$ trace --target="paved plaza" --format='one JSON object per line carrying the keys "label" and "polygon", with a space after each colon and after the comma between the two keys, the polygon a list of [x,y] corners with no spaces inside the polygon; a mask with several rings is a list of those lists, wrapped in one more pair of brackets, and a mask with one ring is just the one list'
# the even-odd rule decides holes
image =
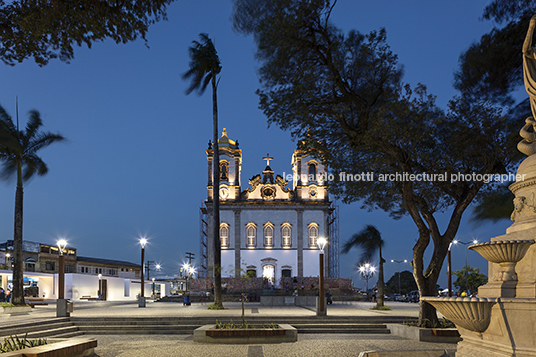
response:
{"label": "paved plaza", "polygon": [[[398,351],[409,357],[406,351],[454,349],[455,344],[419,342],[391,335],[345,334],[299,334],[297,343],[239,345],[219,345],[193,343],[193,335],[84,335],[98,340],[98,346],[94,352],[96,357],[128,356],[246,356],[250,357],[271,356],[359,356],[360,352],[377,350],[388,351]],[[75,310],[71,317],[214,317],[214,319],[241,319],[241,302],[225,303],[226,310],[215,311],[207,309],[208,303],[195,303],[188,307],[180,303],[148,302],[146,308],[138,308],[136,302],[107,302],[94,301],[75,303]],[[362,302],[336,303],[328,307],[328,316],[344,317],[357,320],[361,317],[376,316],[395,316],[418,317],[418,304],[388,302],[387,305],[392,307],[392,311],[383,311],[369,310],[375,304]],[[293,306],[277,307],[262,306],[258,303],[245,303],[245,317],[265,317],[277,322],[278,318],[289,317],[305,317],[316,318],[314,308]],[[55,317],[55,306],[52,302],[49,306],[37,306],[27,315],[14,316],[4,315],[0,321],[3,325]],[[402,356],[402,354],[393,354],[390,356]]]}

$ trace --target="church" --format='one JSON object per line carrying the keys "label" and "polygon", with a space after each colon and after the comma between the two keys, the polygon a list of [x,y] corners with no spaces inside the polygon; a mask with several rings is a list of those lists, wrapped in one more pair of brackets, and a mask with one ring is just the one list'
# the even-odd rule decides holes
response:
{"label": "church", "polygon": [[268,155],[264,158],[266,166],[263,171],[250,179],[247,188],[243,189],[241,185],[242,152],[237,141],[230,140],[225,129],[218,142],[220,161],[220,187],[215,190],[213,184],[213,149],[211,143],[206,151],[208,168],[207,198],[204,202],[200,214],[201,260],[199,277],[211,277],[214,263],[213,240],[212,200],[215,193],[220,195],[220,234],[222,265],[222,277],[263,277],[277,286],[281,277],[314,277],[319,275],[319,249],[316,241],[323,236],[328,242],[324,250],[324,276],[339,277],[338,240],[338,223],[336,206],[330,200],[325,175],[327,170],[319,159],[299,149],[294,150],[290,163],[292,170],[292,184],[276,173],[270,167],[270,162],[273,158]]}

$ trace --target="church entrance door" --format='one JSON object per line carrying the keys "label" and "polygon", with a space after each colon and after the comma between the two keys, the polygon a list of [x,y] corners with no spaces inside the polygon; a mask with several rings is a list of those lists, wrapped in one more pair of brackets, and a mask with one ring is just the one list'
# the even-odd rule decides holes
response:
{"label": "church entrance door", "polygon": [[275,266],[273,265],[264,265],[263,268],[263,278],[265,278],[269,280],[272,284],[275,282]]}

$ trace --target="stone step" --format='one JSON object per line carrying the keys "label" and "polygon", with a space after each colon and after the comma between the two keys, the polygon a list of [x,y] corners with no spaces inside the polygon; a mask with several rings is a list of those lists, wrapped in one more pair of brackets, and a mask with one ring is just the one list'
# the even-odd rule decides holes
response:
{"label": "stone step", "polygon": [[[79,331],[78,327],[74,326],[75,325],[70,325],[70,326],[54,328],[47,329],[35,330],[31,332],[23,333],[16,333],[19,338],[23,338],[26,335],[28,339],[45,338],[54,337],[54,338],[60,335],[78,333]],[[8,335],[0,337],[0,341],[4,341],[5,338],[9,338],[10,335],[15,335],[15,333]]]}
{"label": "stone step", "polygon": [[7,330],[3,328],[0,332],[0,340],[3,341],[3,339],[12,335],[23,336],[27,333],[30,338],[34,333],[38,333],[43,331],[56,330],[66,328],[76,328],[73,323],[69,322],[51,322],[53,323],[42,324],[38,324],[19,326],[12,327],[12,328]]}
{"label": "stone step", "polygon": [[37,327],[41,328],[44,326],[59,323],[70,323],[70,318],[66,317],[64,318],[57,318],[41,319],[37,319],[26,322],[14,323],[10,323],[0,326],[0,335],[9,335],[12,330],[19,328],[25,328],[30,327],[28,328]]}
{"label": "stone step", "polygon": [[390,330],[383,328],[362,328],[358,329],[348,328],[338,328],[332,327],[334,328],[299,328],[297,333],[306,334],[390,334]]}
{"label": "stone step", "polygon": [[156,325],[149,325],[143,326],[139,325],[127,326],[129,325],[111,326],[90,326],[78,326],[79,331],[85,334],[97,335],[128,334],[193,334],[193,331],[201,326],[198,325],[193,326],[189,325],[182,326]]}

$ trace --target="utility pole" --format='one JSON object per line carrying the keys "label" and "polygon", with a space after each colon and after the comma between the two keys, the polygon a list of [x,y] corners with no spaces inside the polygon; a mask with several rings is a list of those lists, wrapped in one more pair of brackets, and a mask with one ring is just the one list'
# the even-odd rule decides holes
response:
{"label": "utility pole", "polygon": [[186,252],[185,255],[186,253],[186,259],[188,259],[188,265],[191,266],[191,261],[196,258],[193,257],[195,256],[193,255],[196,255],[190,252]]}

